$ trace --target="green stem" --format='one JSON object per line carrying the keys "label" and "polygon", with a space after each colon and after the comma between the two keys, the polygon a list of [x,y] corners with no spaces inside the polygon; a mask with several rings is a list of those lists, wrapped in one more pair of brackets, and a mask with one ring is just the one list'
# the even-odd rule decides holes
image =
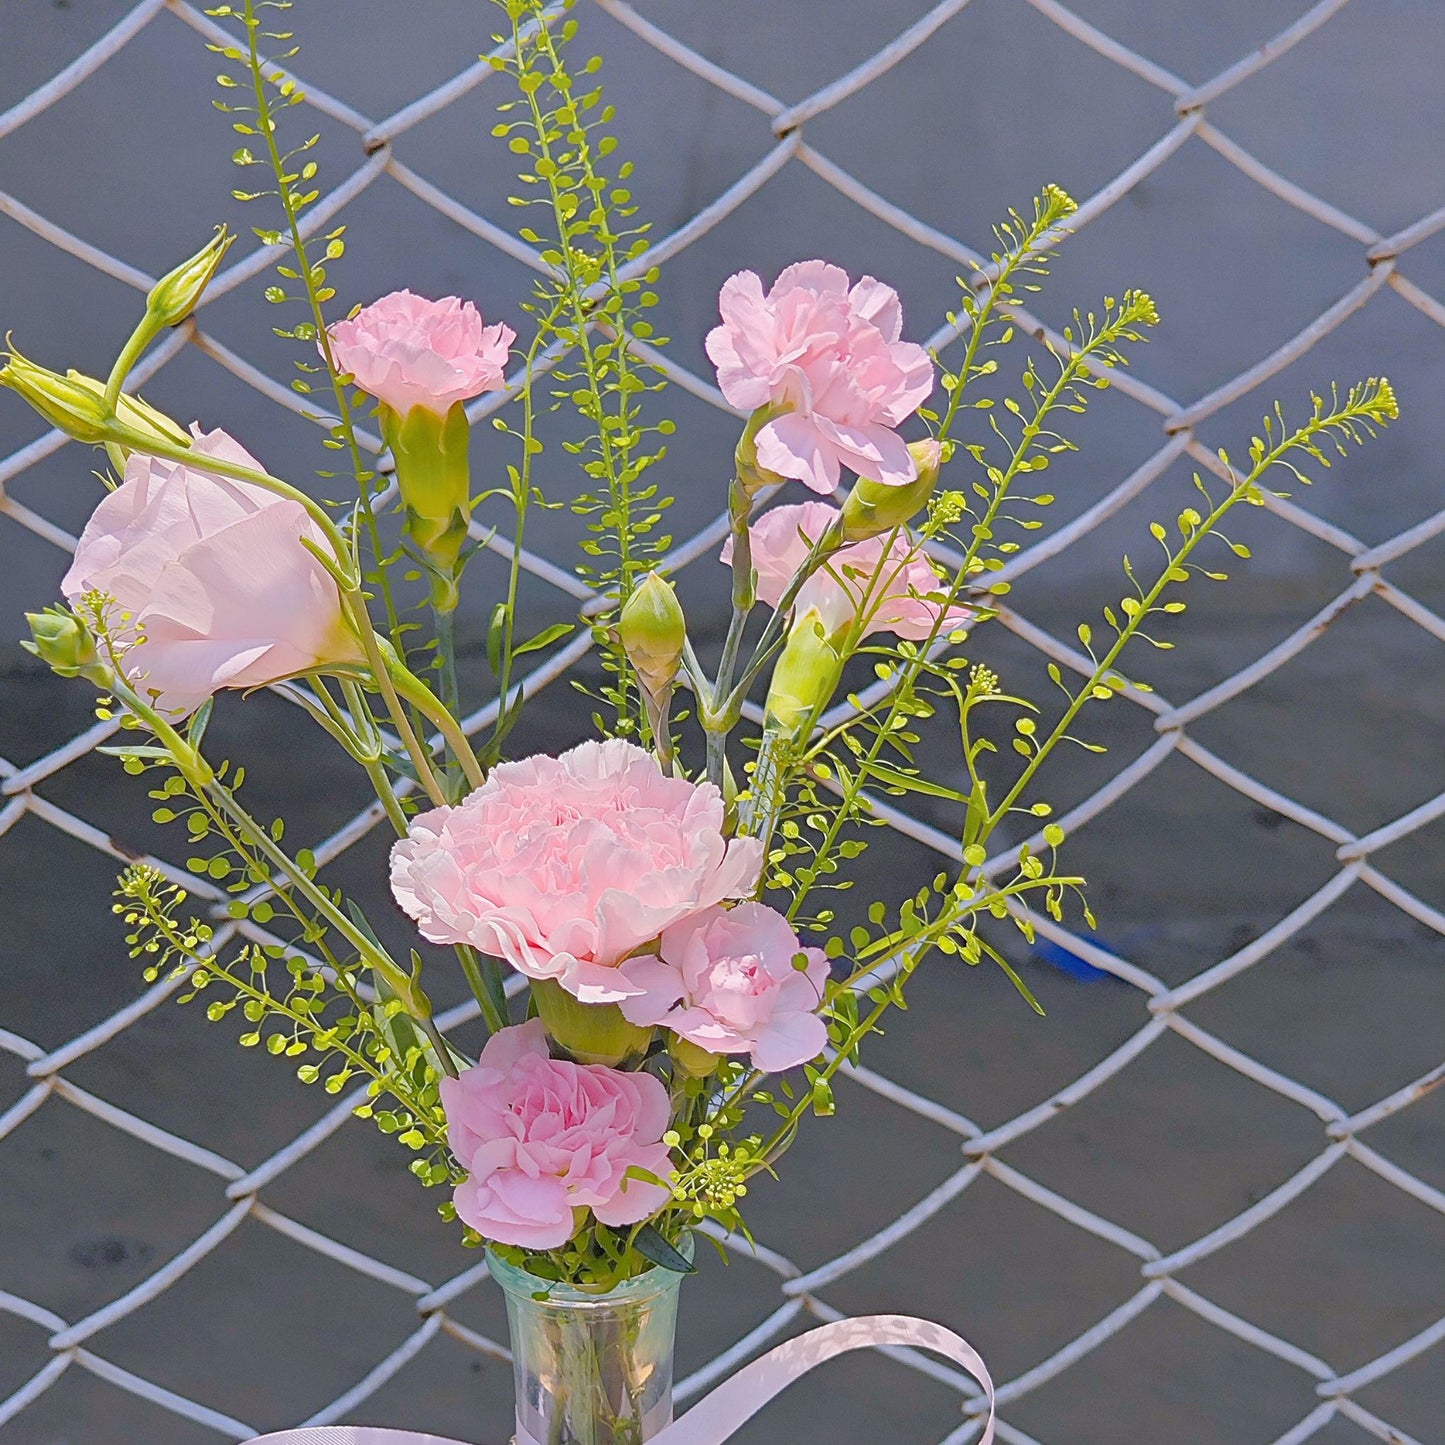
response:
{"label": "green stem", "polygon": [[490,1033],[495,1034],[507,1025],[507,1004],[500,974],[492,959],[485,960],[491,966],[484,975],[474,950],[466,944],[456,944],[455,951],[469,986],[481,1010]]}
{"label": "green stem", "polygon": [[407,819],[390,784],[389,776],[379,762],[368,762],[366,766],[366,772],[389,820],[398,836],[403,838],[408,830]]}
{"label": "green stem", "polygon": [[446,806],[447,797],[433,769],[431,757],[418,738],[399,694],[391,672],[392,661],[398,656],[388,645],[385,656],[380,640],[372,629],[363,598],[359,594],[354,598],[348,597],[356,629],[359,633],[373,677],[387,706],[387,711],[396,727],[416,771],[419,782],[435,806]]}
{"label": "green stem", "polygon": [[459,723],[452,713],[421,679],[409,670],[392,648],[387,647],[383,655],[384,667],[399,695],[416,706],[421,713],[437,727],[472,787],[479,787],[485,780],[485,773]]}
{"label": "green stem", "polygon": [[106,383],[104,404],[108,413],[114,416],[125,380],[146,347],[156,334],[154,320],[149,311],[130,336],[111,369]]}
{"label": "green stem", "polygon": [[751,497],[736,476],[730,484],[728,497],[732,553],[731,614],[715,680],[707,696],[699,698],[700,719],[706,735],[708,779],[720,789],[724,786],[726,737],[737,718],[730,714],[724,700],[731,700],[735,669],[748,618],[757,598],[752,563],[750,525]]}
{"label": "green stem", "polygon": [[[437,649],[438,675],[441,687],[441,703],[448,716],[457,717],[460,713],[460,691],[456,667],[455,614],[453,609],[437,608],[434,604],[433,611]],[[445,764],[448,792],[452,793],[455,789],[457,760],[453,757]]]}

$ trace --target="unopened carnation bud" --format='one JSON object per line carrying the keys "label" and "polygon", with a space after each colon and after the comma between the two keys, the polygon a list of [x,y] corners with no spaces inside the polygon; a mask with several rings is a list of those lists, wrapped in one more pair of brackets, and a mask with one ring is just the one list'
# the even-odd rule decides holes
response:
{"label": "unopened carnation bud", "polygon": [[908,450],[918,471],[915,480],[901,485],[890,485],[863,477],[858,478],[843,505],[842,514],[843,538],[848,543],[863,541],[904,525],[926,506],[937,483],[941,462],[941,446],[937,440],[928,438],[908,444]]}
{"label": "unopened carnation bud", "polygon": [[402,415],[384,401],[378,408],[382,434],[392,453],[405,519],[406,533],[433,568],[433,600],[440,610],[453,611],[457,602],[456,580],[471,514],[469,459],[470,424],[462,401],[456,401],[442,415],[420,404]]}
{"label": "unopened carnation bud", "polygon": [[235,238],[223,224],[208,244],[156,283],[147,296],[148,319],[154,331],[178,325],[192,313],[215,274],[223,257]]}
{"label": "unopened carnation bud", "polygon": [[11,351],[4,367],[0,369],[0,383],[17,392],[48,422],[74,439],[94,444],[102,443],[111,438],[113,427],[102,396],[80,381],[58,374],[32,362],[18,353]]}
{"label": "unopened carnation bud", "polygon": [[590,1004],[582,1002],[554,979],[533,979],[531,993],[539,1016],[548,1036],[578,1063],[615,1067],[646,1052],[653,1039],[653,1028],[637,1026],[627,1021],[617,1004]]}
{"label": "unopened carnation bud", "polygon": [[671,688],[679,670],[686,637],[685,618],[673,586],[656,572],[650,572],[634,590],[621,611],[617,628],[619,639],[644,688],[657,698]]}
{"label": "unopened carnation bud", "polygon": [[786,479],[781,475],[762,468],[758,463],[756,441],[758,433],[769,423],[790,410],[786,405],[770,404],[758,408],[750,416],[735,450],[736,477],[745,494],[749,497],[765,486],[781,485]]}
{"label": "unopened carnation bud", "polygon": [[62,608],[52,607],[38,613],[25,613],[32,640],[21,642],[22,647],[39,657],[58,675],[64,677],[85,677],[101,686],[108,686],[112,676],[111,669],[101,661],[94,637],[82,619]]}
{"label": "unopened carnation bud", "polygon": [[831,697],[841,677],[843,658],[820,613],[810,608],[794,621],[774,669],[765,705],[766,724],[796,740]]}

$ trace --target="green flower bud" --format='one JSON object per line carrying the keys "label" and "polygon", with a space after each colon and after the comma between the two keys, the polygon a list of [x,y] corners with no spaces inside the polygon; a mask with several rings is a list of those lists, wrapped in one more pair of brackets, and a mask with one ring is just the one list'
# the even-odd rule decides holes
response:
{"label": "green flower bud", "polygon": [[705,1079],[715,1073],[724,1061],[724,1056],[712,1053],[684,1038],[674,1035],[668,1041],[668,1051],[675,1063],[682,1072],[695,1079]]}
{"label": "green flower bud", "polygon": [[918,470],[914,481],[900,486],[890,485],[862,477],[857,480],[844,503],[842,511],[843,539],[848,543],[863,541],[904,525],[926,506],[938,480],[941,461],[941,446],[934,438],[909,443],[908,449]]}
{"label": "green flower bud", "polygon": [[149,293],[147,299],[147,317],[152,335],[163,328],[179,325],[192,313],[215,274],[223,257],[235,238],[223,224],[207,245],[160,280]]}
{"label": "green flower bud", "polygon": [[398,485],[404,509],[406,533],[432,567],[434,601],[443,610],[453,610],[457,601],[456,581],[471,515],[469,460],[470,425],[462,402],[455,402],[443,418],[424,406],[413,407],[404,417],[382,402],[378,408],[382,434],[392,453]]}
{"label": "green flower bud", "polygon": [[756,438],[759,431],[771,421],[791,410],[787,405],[769,404],[755,410],[750,416],[735,451],[735,466],[738,483],[749,497],[763,487],[783,484],[786,479],[780,475],[761,468],[758,463],[756,451]]}
{"label": "green flower bud", "polygon": [[114,424],[104,405],[102,387],[100,394],[71,376],[62,376],[36,364],[12,350],[0,374],[0,384],[17,392],[48,422],[76,440],[96,444],[112,439]]}
{"label": "green flower bud", "polygon": [[810,608],[794,621],[774,669],[765,705],[766,724],[793,740],[798,740],[816,712],[825,707],[839,683],[844,660],[817,609]]}
{"label": "green flower bud", "polygon": [[621,610],[617,630],[622,645],[643,686],[652,696],[657,697],[671,689],[680,667],[686,636],[686,621],[672,584],[652,571],[634,590]]}
{"label": "green flower bud", "polygon": [[532,998],[548,1036],[578,1063],[615,1066],[645,1053],[653,1038],[653,1030],[628,1023],[617,1004],[584,1004],[555,981],[533,979],[531,987]]}
{"label": "green flower bud", "polygon": [[33,640],[21,642],[21,646],[47,663],[56,674],[63,677],[84,677],[103,687],[108,686],[113,676],[112,670],[101,659],[93,636],[83,620],[63,608],[51,607],[41,612],[25,614]]}
{"label": "green flower bud", "polygon": [[[156,440],[175,446],[190,447],[192,439],[178,423],[139,397],[122,393],[117,398],[115,420],[134,436],[135,441]],[[66,372],[66,380],[86,390],[103,403],[105,383],[72,369]],[[136,448],[122,437],[117,444],[123,457]]]}

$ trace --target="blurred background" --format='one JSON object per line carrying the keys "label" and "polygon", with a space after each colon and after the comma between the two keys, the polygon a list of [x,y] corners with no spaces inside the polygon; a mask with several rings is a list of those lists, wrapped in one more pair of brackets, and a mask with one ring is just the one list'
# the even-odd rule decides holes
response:
{"label": "blurred background", "polygon": [[[1125,378],[1069,423],[1082,451],[1056,461],[1044,554],[1024,555],[1006,613],[968,644],[1015,691],[1047,697],[1046,666],[1121,588],[1120,555],[1149,556],[1148,522],[1172,519],[1217,447],[1239,456],[1273,400],[1301,419],[1312,390],[1388,372],[1402,420],[1280,507],[1238,518],[1231,535],[1254,550],[1226,586],[1196,586],[1178,649],[1133,658],[1161,705],[1110,704],[1085,730],[1109,751],[1064,758],[1044,792],[1074,822],[1067,856],[1088,876],[1099,928],[1087,945],[1007,946],[1048,1012],[1037,1018],[998,971],[936,959],[837,1102],[749,1202],[761,1257],[711,1260],[684,1293],[679,1369],[696,1392],[710,1362],[840,1312],[918,1312],[967,1333],[1003,1383],[1006,1445],[1445,1442],[1445,1089],[1445,822],[1445,568],[1445,31],[1438,0],[947,0],[578,1],[574,58],[599,53],[637,203],[666,244],[657,321],[679,381],[661,401],[679,428],[659,477],[679,544],[716,518],[739,422],[721,406],[701,347],[723,278],[817,254],[897,286],[915,340],[941,328],[967,257],[994,249],[990,226],[1054,181],[1085,204],[1032,316],[1051,329],[1131,285],[1151,291],[1164,320]],[[58,681],[18,647],[23,612],[56,598],[72,540],[100,495],[93,459],[0,392],[0,1435],[5,1445],[203,1445],[312,1419],[409,1426],[499,1445],[511,1427],[500,1301],[390,1141],[139,979],[109,905],[118,859],[145,851],[183,865],[184,840],[152,825],[144,789],[101,756],[87,687]],[[303,482],[328,458],[288,383],[296,350],[269,329],[299,319],[260,301],[271,275],[248,230],[275,217],[234,201],[229,120],[213,109],[216,24],[183,0],[2,0],[0,31],[0,323],[29,356],[102,374],[137,318],[145,286],[227,219],[242,232],[227,288],[166,345],[144,395],[174,416],[228,429],[273,469]],[[295,142],[318,130],[324,209],[348,227],[336,314],[396,287],[466,296],[519,328],[532,275],[511,235],[514,157],[488,134],[508,83],[475,65],[500,14],[474,0],[296,0],[297,71],[313,103],[287,113]],[[296,710],[262,695],[222,700],[211,733],[218,754],[250,762],[252,808],[287,815],[290,839],[330,840],[328,871],[402,939],[383,889],[383,833],[360,825],[366,782]],[[851,1358],[795,1388],[739,1441],[975,1441],[963,1376],[877,1355]],[[865,875],[873,896],[896,897],[945,864],[955,820],[942,812],[875,834]],[[513,751],[560,748],[585,736],[595,659],[575,647],[526,711]],[[479,635],[506,568],[486,551],[472,565],[462,636],[470,698],[488,696]],[[717,641],[727,576],[710,545],[683,569],[678,589],[701,636]],[[567,572],[577,559],[578,521],[565,508],[539,516],[526,544]],[[577,596],[529,571],[522,604],[531,629],[576,617]],[[556,501],[580,491],[565,451],[549,445],[536,475]],[[1036,345],[1023,325],[999,365],[1014,380]],[[500,467],[505,448],[479,425],[474,470]],[[944,779],[957,767],[941,731],[927,754]]]}

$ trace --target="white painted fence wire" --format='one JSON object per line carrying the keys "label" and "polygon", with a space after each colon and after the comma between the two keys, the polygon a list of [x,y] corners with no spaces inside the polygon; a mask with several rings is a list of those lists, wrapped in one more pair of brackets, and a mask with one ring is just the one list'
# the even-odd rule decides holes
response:
{"label": "white painted fence wire", "polygon": [[[1179,1283],[1177,1273],[1271,1220],[1347,1156],[1431,1209],[1445,1214],[1445,1193],[1376,1152],[1369,1131],[1445,1083],[1445,1065],[1357,1113],[1241,1052],[1190,1020],[1187,1006],[1261,963],[1352,887],[1367,887],[1429,929],[1445,935],[1445,916],[1374,867],[1374,854],[1445,814],[1445,792],[1363,838],[1264,784],[1190,737],[1188,726],[1275,671],[1319,637],[1349,603],[1371,592],[1442,642],[1445,622],[1382,575],[1382,569],[1445,530],[1445,510],[1374,547],[1281,502],[1275,512],[1343,554],[1349,580],[1332,603],[1259,660],[1186,703],[1131,693],[1153,715],[1158,741],[1061,821],[1071,830],[1094,817],[1175,752],[1254,803],[1291,819],[1334,844],[1339,872],[1264,935],[1173,989],[1138,965],[1035,919],[1040,931],[1139,991],[1143,1022],[1123,1045],[1069,1086],[990,1131],[866,1068],[850,1071],[858,1085],[953,1132],[960,1139],[960,1168],[876,1233],[809,1273],[764,1246],[741,1252],[778,1276],[783,1303],[727,1351],[680,1385],[685,1402],[803,1316],[836,1319],[826,1287],[920,1227],[984,1175],[1138,1260],[1138,1291],[1065,1346],[1001,1386],[999,1438],[1009,1445],[1040,1445],[1008,1421],[1009,1405],[1083,1360],[1165,1296],[1211,1325],[1313,1377],[1319,1403],[1274,1445],[1302,1445],[1340,1417],[1381,1441],[1412,1445],[1413,1439],[1355,1401],[1357,1391],[1445,1343],[1445,1318],[1347,1373]],[[1097,1091],[1169,1032],[1319,1119],[1319,1153],[1236,1217],[1170,1253],[1019,1173],[999,1152]],[[265,1190],[345,1123],[356,1097],[344,1097],[318,1122],[251,1171],[68,1082],[65,1070],[165,1003],[175,989],[164,982],[52,1052],[0,1027],[0,1049],[22,1060],[32,1084],[0,1117],[0,1139],[39,1111],[67,1104],[215,1178],[216,1221],[134,1288],[82,1319],[64,1320],[45,1307],[0,1291],[0,1309],[48,1333],[51,1360],[0,1404],[0,1428],[18,1417],[70,1370],[86,1371],[231,1440],[250,1437],[252,1426],[106,1361],[105,1330],[166,1291],[249,1219],[416,1300],[416,1331],[307,1424],[346,1419],[442,1332],[484,1355],[505,1359],[505,1347],[451,1318],[448,1307],[467,1290],[486,1287],[481,1265],[436,1284],[341,1244],[269,1207]],[[1161,138],[1082,205],[1071,226],[1084,228],[1192,142],[1203,143],[1265,190],[1360,246],[1360,280],[1299,334],[1207,395],[1185,403],[1124,374],[1114,387],[1161,420],[1159,452],[1070,525],[1014,558],[1005,575],[1018,575],[1058,553],[1156,481],[1181,455],[1218,474],[1221,464],[1198,429],[1223,407],[1262,386],[1387,287],[1429,319],[1445,327],[1445,305],[1405,276],[1410,248],[1445,228],[1445,207],[1387,237],[1271,169],[1210,122],[1209,105],[1333,19],[1348,0],[1321,0],[1259,49],[1194,87],[1053,0],[1016,0],[1161,92]],[[867,87],[964,10],[969,0],[945,0],[865,61],[802,101],[788,106],[684,44],[621,0],[589,0],[675,63],[755,110],[773,145],[739,181],[654,246],[648,264],[672,257],[722,220],[783,167],[800,164],[883,223],[958,263],[981,259],[967,242],[940,232],[877,194],[808,143],[808,123]],[[541,271],[543,262],[503,227],[456,201],[392,155],[392,141],[488,78],[482,62],[380,120],[364,115],[299,78],[308,103],[357,135],[356,169],[308,214],[307,228],[320,228],[385,173],[480,240]],[[0,142],[61,99],[151,27],[182,23],[210,39],[229,39],[188,0],[145,0],[71,64],[0,116]],[[101,723],[22,769],[0,757],[0,835],[29,815],[102,852],[116,852],[105,832],[34,790],[111,734]],[[141,382],[190,344],[275,402],[300,412],[302,401],[191,320],[147,360]],[[0,461],[0,511],[54,548],[73,549],[74,538],[4,488],[67,441],[51,431]],[[0,214],[139,292],[150,277],[0,192]],[[966,1420],[943,1445],[968,1445],[981,1429],[980,1402],[968,1377],[902,1351],[904,1362],[959,1390]],[[1069,669],[1088,671],[1074,648],[1006,609],[1002,624]],[[542,557],[526,555],[528,572],[586,605],[592,598],[571,573]],[[529,694],[556,682],[591,644],[584,637],[539,667],[523,684]],[[380,821],[374,807],[316,847],[322,862],[351,847]],[[957,841],[881,803],[880,810],[908,835],[952,857]],[[259,274],[273,259],[262,247],[232,263],[213,287],[214,297]],[[712,551],[725,526],[720,520],[674,550],[674,568]],[[692,395],[726,408],[711,382],[666,361],[668,374]],[[166,870],[203,897],[208,886],[172,862]],[[495,716],[495,703],[467,721],[473,731]],[[443,1021],[450,1028],[472,1016],[465,1006]],[[1044,325],[1019,308],[1020,323],[1042,333]]]}

